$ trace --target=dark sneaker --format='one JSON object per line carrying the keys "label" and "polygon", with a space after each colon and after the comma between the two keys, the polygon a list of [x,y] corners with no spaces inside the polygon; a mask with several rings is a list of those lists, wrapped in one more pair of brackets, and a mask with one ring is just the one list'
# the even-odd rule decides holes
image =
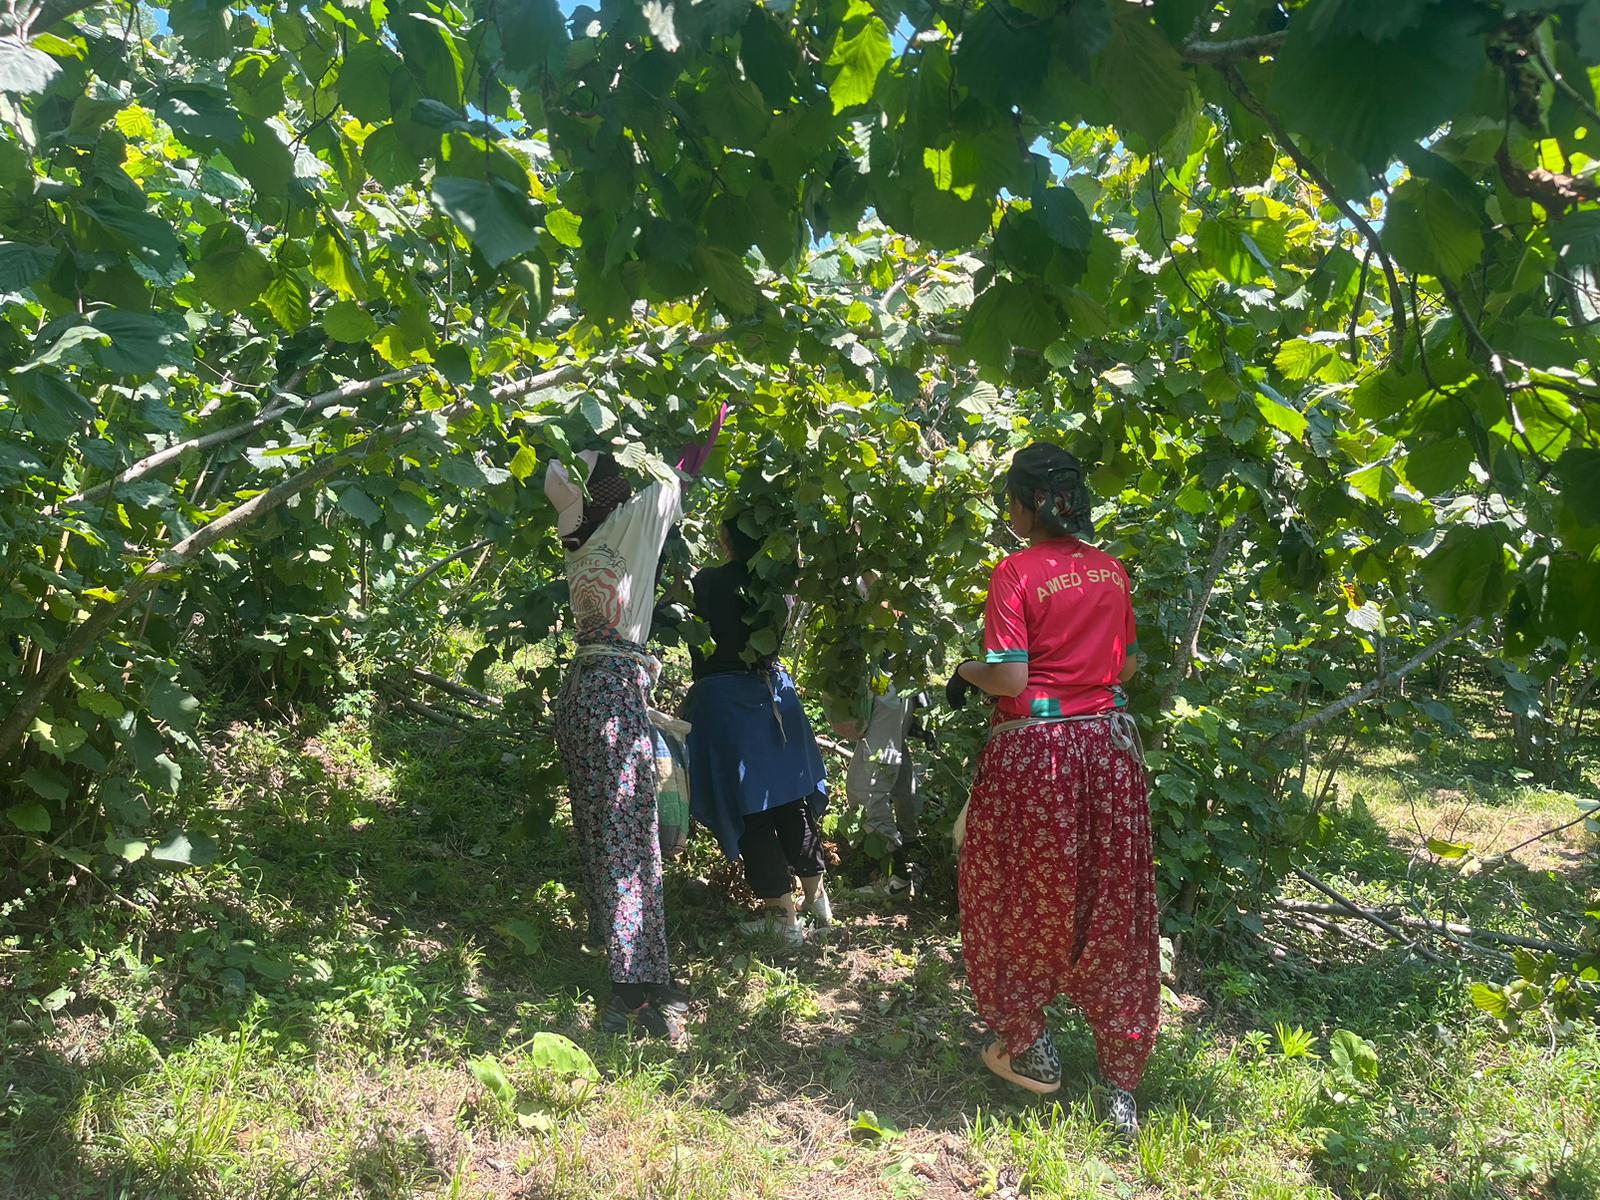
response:
{"label": "dark sneaker", "polygon": [[690,1003],[689,995],[674,984],[651,985],[651,1001],[660,1009],[672,1008],[687,1014]]}
{"label": "dark sneaker", "polygon": [[615,1036],[652,1037],[659,1038],[675,1047],[683,1044],[687,1037],[688,999],[647,1000],[631,1010],[620,996],[613,995],[602,1012],[599,1025],[602,1032]]}
{"label": "dark sneaker", "polygon": [[625,1036],[629,1034],[632,1025],[637,1016],[649,1007],[648,1002],[641,1004],[637,1009],[630,1009],[627,1004],[620,996],[613,994],[601,1012],[598,1026],[602,1032],[617,1036]]}
{"label": "dark sneaker", "polygon": [[1123,1138],[1130,1141],[1137,1137],[1139,1129],[1139,1122],[1136,1102],[1131,1093],[1119,1087],[1111,1086],[1109,1090],[1108,1116],[1118,1135]]}
{"label": "dark sneaker", "polygon": [[680,1001],[668,1000],[653,1000],[645,1004],[635,1017],[636,1027],[643,1035],[658,1038],[675,1048],[683,1046],[687,1041],[688,1002],[686,998]]}
{"label": "dark sneaker", "polygon": [[1059,1089],[1061,1081],[1061,1063],[1058,1051],[1047,1031],[1020,1055],[1011,1056],[1006,1053],[1003,1042],[995,1041],[984,1052],[984,1060],[989,1069],[1002,1078],[1037,1094],[1051,1094]]}

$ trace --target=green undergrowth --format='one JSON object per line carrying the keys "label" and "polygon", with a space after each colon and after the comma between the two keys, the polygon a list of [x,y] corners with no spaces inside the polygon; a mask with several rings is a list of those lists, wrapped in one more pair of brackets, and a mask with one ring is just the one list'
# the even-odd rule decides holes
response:
{"label": "green undergrowth", "polygon": [[[1117,1145],[1101,1118],[1088,1031],[1068,1012],[1057,1019],[1069,1077],[1056,1102],[1026,1102],[988,1079],[976,1060],[983,1036],[963,985],[952,897],[939,890],[903,904],[839,894],[840,928],[794,955],[741,938],[732,875],[701,845],[669,870],[675,960],[698,1003],[694,1045],[683,1053],[598,1036],[589,1026],[604,967],[581,951],[575,860],[565,826],[526,819],[539,805],[503,749],[355,716],[301,729],[238,724],[218,732],[187,777],[189,818],[218,839],[217,861],[189,871],[151,872],[125,902],[67,902],[47,925],[10,929],[0,953],[0,1196],[34,1198],[765,1197],[1590,1197],[1600,1193],[1600,1035],[1530,1019],[1509,1035],[1476,1012],[1467,995],[1475,963],[1431,965],[1399,948],[1370,949],[1266,925],[1194,939],[1170,991],[1167,1024],[1142,1090],[1146,1128],[1133,1147]],[[1514,840],[1483,813],[1519,832],[1559,824],[1579,793],[1530,785],[1472,740],[1457,747],[1372,746],[1329,792],[1310,869],[1365,901],[1438,904],[1465,919],[1547,931],[1594,887],[1592,846],[1581,827],[1496,861]],[[530,1049],[539,1033],[564,1034],[593,1055],[600,1083],[561,1093]],[[497,1100],[472,1067],[492,1060],[517,1101]],[[1456,836],[1473,851],[1449,862],[1426,852],[1426,839]]]}

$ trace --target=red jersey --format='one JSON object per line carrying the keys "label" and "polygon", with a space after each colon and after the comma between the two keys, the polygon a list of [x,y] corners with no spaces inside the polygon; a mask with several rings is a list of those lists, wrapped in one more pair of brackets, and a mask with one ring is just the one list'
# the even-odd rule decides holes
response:
{"label": "red jersey", "polygon": [[984,648],[987,663],[1026,662],[1029,669],[1027,688],[1016,698],[998,698],[999,720],[1033,716],[1076,716],[1106,711],[1124,702],[1118,683],[1126,659],[1138,651],[1129,577],[1118,559],[1072,537],[1039,543],[1003,559],[993,571],[987,603]]}

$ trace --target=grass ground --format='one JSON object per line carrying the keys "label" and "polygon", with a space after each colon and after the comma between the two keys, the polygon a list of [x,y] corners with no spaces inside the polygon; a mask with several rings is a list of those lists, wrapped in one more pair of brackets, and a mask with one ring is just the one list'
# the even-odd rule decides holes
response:
{"label": "grass ground", "polygon": [[[682,1053],[598,1037],[589,1021],[604,969],[580,951],[574,863],[563,831],[523,833],[524,785],[508,777],[498,750],[350,719],[309,733],[238,725],[217,737],[189,800],[225,850],[214,866],[164,876],[140,897],[142,912],[103,904],[66,909],[47,934],[0,947],[0,1197],[69,1198],[729,1197],[1600,1197],[1600,1034],[1533,1021],[1506,1037],[1469,1004],[1465,972],[1269,922],[1262,938],[1215,936],[1174,981],[1166,1028],[1142,1090],[1147,1126],[1135,1147],[1117,1146],[1097,1115],[1088,1032],[1067,1012],[1058,1021],[1069,1074],[1058,1104],[1031,1102],[991,1081],[976,1063],[981,1032],[962,982],[956,921],[948,897],[931,895],[902,904],[839,896],[840,928],[794,955],[742,940],[725,870],[699,856],[672,869],[669,900],[676,956],[701,1007],[693,1047]],[[1430,835],[1500,852],[1573,814],[1573,795],[1536,789],[1506,770],[1498,743],[1461,737],[1441,755],[1375,747],[1340,777],[1311,867],[1355,895],[1378,902],[1415,892],[1468,920],[1549,933],[1550,914],[1579,910],[1600,879],[1583,827],[1522,847],[1506,862],[1441,862],[1418,850]],[[540,1032],[564,1033],[592,1053],[601,1081],[588,1095],[540,1070]],[[1341,1067],[1354,1043],[1355,1033],[1376,1052],[1375,1075],[1354,1081]],[[501,1067],[511,1104],[484,1083],[486,1059]]]}

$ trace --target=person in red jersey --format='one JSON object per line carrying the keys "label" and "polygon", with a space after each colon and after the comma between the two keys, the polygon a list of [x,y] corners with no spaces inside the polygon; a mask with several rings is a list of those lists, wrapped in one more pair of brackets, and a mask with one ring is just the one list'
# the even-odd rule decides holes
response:
{"label": "person in red jersey", "polygon": [[1092,534],[1091,502],[1078,459],[1057,446],[1038,443],[1016,453],[1006,477],[1011,527],[1029,546],[1002,559],[993,571],[987,603],[983,658],[963,661],[947,688],[947,699],[959,708],[973,689],[992,697],[995,711],[967,808],[958,822],[961,927],[968,978],[980,1015],[997,1036],[983,1057],[994,1073],[1037,1094],[1059,1090],[1062,1065],[1046,1024],[1045,1007],[1062,996],[1081,1008],[1093,1033],[1114,1124],[1127,1136],[1138,1129],[1134,1096],[1158,1028],[1160,984],[1159,931],[1147,790],[1136,726],[1126,711],[1122,687],[1137,670],[1138,651],[1129,577],[1119,560],[1083,540]]}

